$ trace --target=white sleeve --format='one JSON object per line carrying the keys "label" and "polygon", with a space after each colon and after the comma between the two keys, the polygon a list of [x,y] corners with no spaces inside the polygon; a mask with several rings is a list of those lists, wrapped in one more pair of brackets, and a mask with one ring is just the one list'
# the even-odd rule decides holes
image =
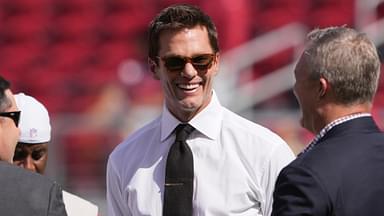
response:
{"label": "white sleeve", "polygon": [[130,216],[132,215],[129,210],[127,204],[127,200],[125,200],[123,194],[123,190],[121,187],[121,180],[120,176],[115,167],[113,162],[110,157],[107,164],[107,173],[106,177],[107,191],[107,207],[108,215],[111,216]]}
{"label": "white sleeve", "polygon": [[272,212],[273,194],[276,180],[281,170],[286,166],[293,160],[296,158],[290,147],[284,142],[278,144],[271,153],[268,161],[266,161],[263,174],[261,181],[262,186],[264,189],[265,194],[265,198],[264,207],[262,206],[264,216],[269,216]]}

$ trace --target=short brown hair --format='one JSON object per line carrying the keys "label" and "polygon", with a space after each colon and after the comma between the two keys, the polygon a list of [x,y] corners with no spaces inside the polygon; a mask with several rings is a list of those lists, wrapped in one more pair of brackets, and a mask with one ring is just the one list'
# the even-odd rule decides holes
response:
{"label": "short brown hair", "polygon": [[162,10],[151,22],[149,26],[149,50],[148,57],[156,61],[157,61],[156,57],[160,48],[159,43],[160,34],[164,31],[173,30],[179,30],[185,28],[192,28],[199,25],[206,27],[208,34],[209,40],[212,48],[215,53],[219,51],[218,36],[216,28],[210,17],[200,10],[198,7],[190,5],[184,4],[177,4],[168,7]]}

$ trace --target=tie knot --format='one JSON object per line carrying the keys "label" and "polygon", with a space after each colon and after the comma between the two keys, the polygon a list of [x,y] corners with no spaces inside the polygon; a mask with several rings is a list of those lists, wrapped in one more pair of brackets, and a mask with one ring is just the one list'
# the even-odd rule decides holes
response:
{"label": "tie knot", "polygon": [[175,132],[176,130],[176,141],[185,141],[190,134],[194,131],[194,129],[191,125],[187,124],[180,124],[176,127]]}

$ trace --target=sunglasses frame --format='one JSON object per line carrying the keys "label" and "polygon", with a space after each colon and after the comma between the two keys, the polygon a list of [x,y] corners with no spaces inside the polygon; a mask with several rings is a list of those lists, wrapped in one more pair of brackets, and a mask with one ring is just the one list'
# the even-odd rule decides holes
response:
{"label": "sunglasses frame", "polygon": [[[195,70],[200,71],[204,71],[210,69],[215,61],[216,54],[212,53],[207,53],[209,54],[201,54],[195,55],[191,57],[180,56],[174,55],[176,56],[166,56],[162,57],[158,56],[156,57],[158,58],[164,62],[164,65],[167,70],[172,72],[176,72],[180,71],[184,69],[186,64],[189,63],[191,63],[195,69]],[[178,59],[183,61],[183,63],[182,67],[175,69],[177,68],[170,68],[169,64],[167,62],[172,58],[178,58]],[[197,63],[195,62],[194,64],[193,60],[200,57],[209,57],[210,60],[208,64],[204,65],[200,65]],[[200,67],[206,67],[204,68],[198,68]]]}
{"label": "sunglasses frame", "polygon": [[7,117],[12,119],[16,127],[18,127],[19,122],[20,118],[21,111],[14,111],[10,112],[0,112],[0,117]]}

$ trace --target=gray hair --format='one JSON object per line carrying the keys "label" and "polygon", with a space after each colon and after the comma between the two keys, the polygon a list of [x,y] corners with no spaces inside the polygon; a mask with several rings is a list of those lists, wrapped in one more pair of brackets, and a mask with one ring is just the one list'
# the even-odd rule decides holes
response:
{"label": "gray hair", "polygon": [[321,29],[316,29],[310,32],[307,36],[309,42],[305,52],[310,68],[311,78],[316,79],[322,77],[328,80],[335,94],[336,101],[342,104],[350,104],[372,102],[377,89],[380,71],[380,62],[376,47],[366,34],[357,32],[353,29],[342,26],[343,27],[332,27]]}

